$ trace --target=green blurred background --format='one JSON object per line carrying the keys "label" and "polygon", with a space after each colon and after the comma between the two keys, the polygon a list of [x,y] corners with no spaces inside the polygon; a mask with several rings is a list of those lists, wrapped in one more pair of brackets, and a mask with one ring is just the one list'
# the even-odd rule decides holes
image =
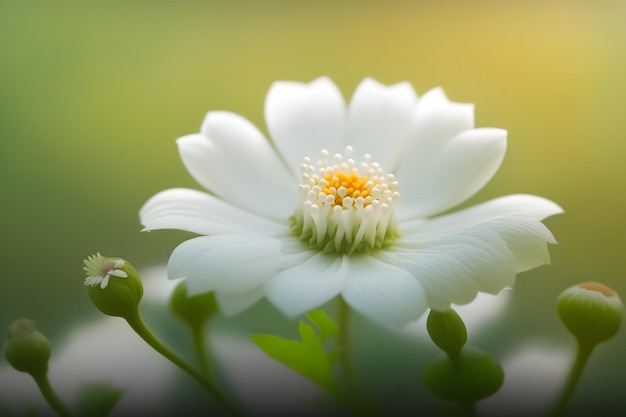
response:
{"label": "green blurred background", "polygon": [[[569,340],[557,320],[553,301],[562,288],[582,281],[599,279],[626,297],[624,274],[626,117],[626,2],[536,1],[367,2],[156,2],[57,3],[0,2],[0,266],[0,328],[21,316],[30,316],[54,341],[63,338],[73,324],[97,316],[83,288],[82,259],[95,252],[129,258],[139,269],[165,262],[175,245],[192,235],[175,231],[139,233],[138,210],[151,195],[168,187],[199,187],[183,168],[174,142],[177,137],[198,131],[206,110],[228,110],[241,114],[266,131],[263,116],[264,95],[274,80],[309,81],[323,74],[332,77],[347,99],[366,75],[388,84],[409,80],[420,94],[441,85],[452,100],[476,103],[476,126],[502,127],[509,131],[509,149],[499,173],[468,205],[510,193],[529,193],[548,197],[563,206],[567,214],[546,221],[560,244],[550,248],[553,264],[520,275],[513,296],[511,319],[517,336]],[[605,359],[597,359],[586,381],[589,387],[600,382],[612,370],[607,396],[626,385],[623,331],[615,342],[602,348]]]}

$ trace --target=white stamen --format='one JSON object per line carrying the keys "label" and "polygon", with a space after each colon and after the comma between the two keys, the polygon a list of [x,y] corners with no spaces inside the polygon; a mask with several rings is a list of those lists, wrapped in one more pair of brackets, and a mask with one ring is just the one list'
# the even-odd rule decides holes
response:
{"label": "white stamen", "polygon": [[100,289],[105,289],[108,285],[110,281],[110,277],[113,276],[120,278],[127,278],[128,274],[119,268],[124,267],[125,263],[123,260],[103,257],[100,253],[90,256],[83,261],[85,265],[84,269],[88,276],[84,281],[84,285],[93,287],[100,285]]}
{"label": "white stamen", "polygon": [[299,187],[300,205],[292,218],[292,232],[311,245],[326,252],[350,253],[366,251],[370,252],[394,241],[399,235],[396,225],[393,207],[399,196],[398,183],[392,174],[386,174],[377,162],[373,162],[369,154],[364,155],[360,164],[351,158],[353,150],[349,145],[342,154],[334,154],[330,166],[328,160],[329,152],[325,150],[320,151],[320,159],[314,163],[307,156],[301,165],[301,183]]}

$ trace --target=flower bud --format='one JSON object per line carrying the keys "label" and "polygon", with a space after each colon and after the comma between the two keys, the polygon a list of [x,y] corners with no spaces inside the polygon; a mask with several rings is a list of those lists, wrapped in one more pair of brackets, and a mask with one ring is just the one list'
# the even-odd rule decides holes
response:
{"label": "flower bud", "polygon": [[130,263],[120,258],[104,257],[98,253],[84,260],[87,277],[83,285],[88,286],[89,296],[94,304],[102,313],[112,316],[126,317],[136,313],[140,301],[143,295],[143,286],[137,271]]}
{"label": "flower bud", "polygon": [[431,310],[427,320],[427,330],[433,342],[442,350],[450,355],[454,356],[460,352],[467,340],[467,332],[463,321],[459,315],[451,308],[444,312]]}
{"label": "flower bud", "polygon": [[566,289],[558,296],[557,307],[561,320],[571,333],[577,338],[580,343],[592,346],[612,338],[617,332],[621,324],[623,312],[623,305],[616,292],[602,284],[595,282],[586,282]]}
{"label": "flower bud", "polygon": [[170,299],[169,305],[173,313],[184,321],[192,325],[201,325],[217,313],[218,309],[216,300],[213,292],[205,293],[193,296],[188,296],[187,286],[185,281],[181,281],[176,287]]}
{"label": "flower bud", "polygon": [[444,354],[440,355],[426,366],[423,376],[423,382],[429,390],[441,398],[459,403],[472,404],[495,393],[502,386],[504,379],[504,372],[501,366],[486,353],[478,349],[470,347],[460,351],[460,359],[459,363],[454,363]]}
{"label": "flower bud", "polygon": [[45,375],[48,368],[48,362],[51,352],[50,344],[47,338],[36,329],[33,321],[25,318],[14,321],[8,328],[6,336],[5,347],[5,355],[7,360],[12,367],[19,371],[28,373],[34,376],[39,375]]}

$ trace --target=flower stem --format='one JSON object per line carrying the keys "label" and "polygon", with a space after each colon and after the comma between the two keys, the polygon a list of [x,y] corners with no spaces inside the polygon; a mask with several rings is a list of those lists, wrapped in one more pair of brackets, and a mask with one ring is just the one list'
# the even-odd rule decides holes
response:
{"label": "flower stem", "polygon": [[72,414],[69,410],[63,403],[54,391],[50,383],[46,372],[39,374],[31,374],[44,397],[53,410],[61,417],[72,417]]}
{"label": "flower stem", "polygon": [[374,400],[374,398],[365,391],[359,380],[354,364],[350,340],[349,322],[351,309],[342,297],[339,297],[339,304],[337,321],[338,329],[338,335],[337,346],[343,349],[341,353],[340,360],[345,380],[344,392],[339,395],[338,399],[346,405],[351,410],[353,415],[358,416],[379,416],[383,414]]}
{"label": "flower stem", "polygon": [[342,297],[339,297],[338,324],[339,331],[338,334],[338,345],[344,349],[340,358],[343,371],[345,377],[348,382],[352,383],[356,382],[356,378],[350,343],[349,321],[350,309],[348,305]]}
{"label": "flower stem", "polygon": [[596,345],[594,344],[584,344],[579,341],[577,347],[577,354],[565,384],[559,398],[553,407],[550,416],[555,417],[562,415],[574,392],[589,358]]}
{"label": "flower stem", "polygon": [[218,402],[224,409],[234,415],[240,416],[244,414],[233,404],[226,397],[213,383],[208,376],[194,368],[191,364],[171,350],[155,337],[153,333],[148,329],[141,318],[138,310],[134,313],[124,317],[132,329],[149,345],[156,351],[191,376],[205,388]]}
{"label": "flower stem", "polygon": [[189,328],[192,338],[192,342],[195,355],[198,365],[201,370],[208,378],[212,379],[212,367],[210,362],[207,357],[207,348],[206,339],[204,333],[204,327],[202,322],[197,324],[190,324]]}

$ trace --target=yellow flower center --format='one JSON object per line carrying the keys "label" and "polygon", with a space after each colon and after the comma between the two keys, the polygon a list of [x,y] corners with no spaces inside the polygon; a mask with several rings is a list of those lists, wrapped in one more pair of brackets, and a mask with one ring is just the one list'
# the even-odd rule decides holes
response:
{"label": "yellow flower center", "polygon": [[611,297],[615,295],[614,291],[608,287],[600,283],[596,282],[584,282],[586,283],[579,284],[578,287],[584,289],[591,291],[595,291],[599,292],[605,296],[607,297]]}
{"label": "yellow flower center", "polygon": [[[363,197],[365,199],[370,196],[374,183],[366,178],[360,176],[354,172],[347,174],[341,171],[332,175],[328,174],[323,177],[327,184],[322,190],[323,193],[335,196],[334,204],[343,207],[343,201],[346,196],[351,198],[353,200],[359,197]],[[368,206],[371,202],[365,202],[364,207]]]}
{"label": "yellow flower center", "polygon": [[301,183],[299,187],[300,204],[290,220],[292,233],[308,243],[311,247],[320,249],[325,252],[347,253],[364,252],[370,253],[392,243],[399,236],[393,208],[399,196],[397,190],[398,184],[392,174],[385,174],[379,164],[372,162],[370,155],[364,155],[362,163],[358,164],[351,158],[352,148],[347,146],[343,154],[333,155],[333,163],[329,163],[327,150],[320,151],[320,159],[314,165],[310,158],[305,158],[301,167]]}

